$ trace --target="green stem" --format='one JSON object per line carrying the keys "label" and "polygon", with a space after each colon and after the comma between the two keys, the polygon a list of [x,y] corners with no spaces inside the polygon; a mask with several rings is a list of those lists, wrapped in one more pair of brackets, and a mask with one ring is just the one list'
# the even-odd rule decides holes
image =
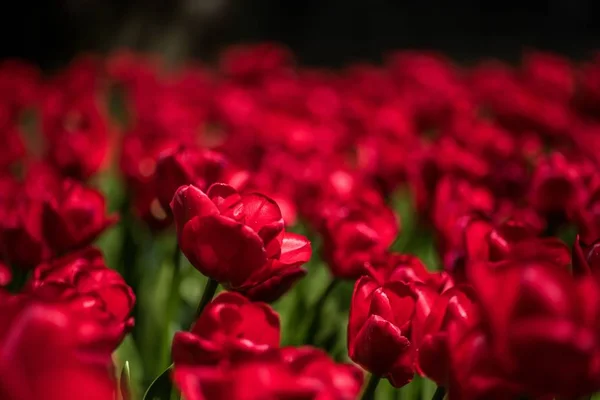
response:
{"label": "green stem", "polygon": [[373,400],[375,397],[375,393],[378,385],[381,378],[379,376],[371,374],[370,378],[366,387],[361,397],[361,400]]}
{"label": "green stem", "polygon": [[314,345],[314,344],[320,323],[323,310],[325,304],[328,298],[340,281],[340,280],[333,278],[329,284],[318,300],[314,307],[314,312],[313,316],[306,338],[305,343],[309,345]]}
{"label": "green stem", "polygon": [[440,386],[438,386],[432,397],[432,400],[443,400],[446,394],[446,390],[444,387]]}
{"label": "green stem", "polygon": [[215,279],[209,278],[206,283],[204,291],[201,299],[196,310],[195,317],[198,318],[206,306],[211,301],[215,294],[217,288],[219,284]]}
{"label": "green stem", "polygon": [[[139,284],[139,277],[137,271],[137,264],[138,246],[134,232],[134,226],[135,222],[129,207],[129,202],[125,200],[122,205],[120,214],[122,219],[123,241],[121,251],[121,258],[122,262],[120,266],[120,271],[125,281],[131,288],[136,295],[138,294]],[[139,301],[134,304],[132,312],[135,324],[132,330],[132,335],[135,341],[139,342],[141,333]]]}
{"label": "green stem", "polygon": [[164,319],[165,323],[163,330],[163,338],[161,342],[161,349],[162,349],[159,368],[164,369],[170,362],[170,355],[172,338],[171,333],[171,323],[173,320],[173,315],[177,312],[180,301],[180,295],[179,291],[181,280],[181,269],[180,265],[181,257],[181,253],[177,247],[173,256],[173,264],[171,284],[167,301],[166,306]]}

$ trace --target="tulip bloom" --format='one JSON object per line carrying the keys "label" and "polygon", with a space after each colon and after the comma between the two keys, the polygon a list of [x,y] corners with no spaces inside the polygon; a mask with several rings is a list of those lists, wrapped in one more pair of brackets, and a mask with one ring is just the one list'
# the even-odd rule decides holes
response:
{"label": "tulip bloom", "polygon": [[63,254],[67,251],[80,248],[93,242],[101,233],[118,220],[117,216],[107,216],[104,196],[98,191],[83,186],[77,182],[69,180],[64,180],[58,186],[55,194],[48,197],[44,203],[42,214],[42,229],[46,242],[55,254]]}
{"label": "tulip bloom", "polygon": [[453,287],[436,297],[434,301],[429,305],[429,314],[418,324],[413,321],[413,340],[417,348],[415,368],[422,376],[426,376],[433,380],[440,386],[447,386],[449,377],[450,351],[448,340],[448,332],[450,325],[454,324],[453,330],[466,330],[479,322],[475,300],[470,288]]}
{"label": "tulip bloom", "polygon": [[543,215],[545,215],[554,225],[564,222],[566,215],[582,204],[585,192],[582,172],[577,164],[569,160],[560,153],[553,153],[538,163],[533,174],[532,185],[530,191],[530,202],[533,207]]}
{"label": "tulip bloom", "polygon": [[[476,264],[482,261],[498,262],[506,260],[544,260],[550,263],[567,268],[571,261],[569,249],[560,239],[551,237],[547,238],[539,238],[535,229],[524,221],[514,219],[510,219],[500,224],[494,224],[487,219],[477,215],[472,215],[463,218],[460,224],[462,228],[462,240],[461,247],[454,249],[455,253],[463,257],[462,261],[464,265],[454,265],[453,268],[462,268],[471,264]],[[452,270],[455,275],[464,271]]]}
{"label": "tulip bloom", "polygon": [[74,314],[79,313],[87,319],[94,320],[103,327],[102,335],[96,340],[103,343],[112,350],[116,348],[133,326],[134,320],[130,315],[135,302],[135,296],[132,290],[125,282],[118,272],[110,269],[104,264],[103,256],[99,250],[94,248],[88,248],[79,252],[73,253],[38,266],[33,270],[32,275],[26,286],[26,294],[46,302],[64,302],[72,308]]}
{"label": "tulip bloom", "polygon": [[525,394],[551,394],[568,397],[575,397],[597,391],[600,387],[598,358],[600,354],[600,345],[597,338],[600,318],[599,300],[600,292],[597,282],[590,276],[579,279],[573,278],[565,267],[549,263],[544,260],[511,260],[493,265],[480,265],[471,269],[471,278],[483,312],[482,316],[490,330],[490,342],[500,366],[514,376],[526,389]]}
{"label": "tulip bloom", "polygon": [[173,377],[183,396],[189,400],[201,400],[205,399],[224,400],[234,399],[245,400],[254,400],[292,398],[302,400],[354,400],[360,392],[363,380],[363,374],[356,366],[348,364],[337,364],[325,353],[317,349],[304,347],[274,350],[249,358],[237,360],[215,368],[184,367],[180,368],[176,366]]}
{"label": "tulip bloom", "polygon": [[71,101],[76,104],[61,104],[52,99],[48,101],[43,111],[49,115],[44,115],[44,133],[48,141],[46,149],[46,156],[49,162],[58,168],[64,175],[83,180],[88,178],[99,171],[108,155],[109,149],[109,134],[106,117],[95,102],[95,98],[91,94]]}
{"label": "tulip bloom", "polygon": [[393,282],[397,281],[409,284],[417,282],[425,284],[430,287],[435,291],[440,293],[453,286],[453,282],[450,276],[445,272],[429,272],[418,257],[408,254],[403,254],[391,252],[384,252],[386,253],[376,255],[364,265],[367,274],[381,285],[389,282]]}
{"label": "tulip bloom", "polygon": [[108,367],[111,362],[110,351],[93,345],[86,346],[90,341],[85,339],[96,332],[102,332],[104,328],[95,322],[82,318],[67,305],[32,301],[17,301],[13,299],[0,297],[0,398],[10,400],[76,400],[84,398],[94,400],[113,400],[116,386]]}
{"label": "tulip bloom", "polygon": [[334,203],[329,206],[329,212],[325,214],[322,232],[323,236],[323,257],[327,262],[331,272],[335,277],[346,279],[356,279],[365,274],[364,264],[370,260],[376,255],[385,251],[394,241],[399,231],[397,218],[393,211],[386,206],[380,196],[366,196],[344,203]]}
{"label": "tulip bloom", "polygon": [[180,248],[194,267],[207,276],[221,283],[228,289],[242,293],[253,300],[274,301],[282,295],[300,278],[307,272],[300,267],[309,260],[311,253],[310,242],[303,236],[286,232],[279,206],[271,199],[258,193],[240,194],[233,187],[223,184],[213,184],[206,193],[193,186],[183,186],[178,189],[171,203],[171,207],[175,220]]}
{"label": "tulip bloom", "polygon": [[225,157],[219,153],[213,151],[182,146],[176,149],[162,153],[157,162],[156,167],[156,178],[157,196],[162,206],[165,210],[169,210],[169,205],[175,193],[180,186],[191,184],[202,190],[206,190],[212,184],[223,180],[225,167],[227,163]]}
{"label": "tulip bloom", "polygon": [[350,358],[361,366],[375,375],[389,379],[390,383],[395,387],[400,387],[410,382],[414,376],[413,365],[414,348],[409,339],[411,335],[411,321],[416,311],[416,296],[407,284],[400,282],[392,282],[381,286],[369,276],[363,276],[355,284],[350,311],[348,329],[348,349]]}
{"label": "tulip bloom", "polygon": [[203,366],[216,365],[223,360],[229,359],[235,354],[255,354],[263,352],[271,348],[279,347],[280,335],[280,325],[279,316],[266,303],[253,303],[240,294],[232,292],[226,292],[221,294],[210,303],[204,310],[193,326],[191,332],[177,332],[173,340],[173,360],[177,368],[187,365],[196,366]]}
{"label": "tulip bloom", "polygon": [[[448,387],[448,397],[467,400],[500,400],[517,398],[526,392],[523,387],[514,381],[513,377],[500,366],[495,356],[490,340],[479,325],[466,330],[459,324],[449,324],[447,332],[448,355],[450,360]],[[444,372],[443,365],[431,365],[430,372]]]}
{"label": "tulip bloom", "polygon": [[24,183],[9,180],[0,183],[10,191],[0,200],[0,233],[3,257],[14,267],[29,269],[39,263],[86,246],[96,239],[99,235],[118,219],[114,216],[106,216],[105,199],[100,192],[71,179],[62,179],[44,164],[29,171]]}

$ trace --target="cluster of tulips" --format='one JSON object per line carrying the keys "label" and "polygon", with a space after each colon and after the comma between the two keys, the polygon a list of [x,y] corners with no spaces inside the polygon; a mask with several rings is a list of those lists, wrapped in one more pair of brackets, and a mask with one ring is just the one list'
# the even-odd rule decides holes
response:
{"label": "cluster of tulips", "polygon": [[81,56],[60,72],[43,74],[33,66],[14,60],[0,62],[0,398],[8,400],[170,400],[273,400],[278,399],[325,400],[411,398],[458,399],[580,399],[600,391],[600,57],[578,64],[555,54],[529,52],[517,67],[492,60],[461,68],[437,53],[396,52],[381,65],[356,64],[337,71],[298,66],[288,49],[269,43],[226,49],[215,66],[187,64],[183,68],[169,67],[156,57],[120,52],[107,57]]}

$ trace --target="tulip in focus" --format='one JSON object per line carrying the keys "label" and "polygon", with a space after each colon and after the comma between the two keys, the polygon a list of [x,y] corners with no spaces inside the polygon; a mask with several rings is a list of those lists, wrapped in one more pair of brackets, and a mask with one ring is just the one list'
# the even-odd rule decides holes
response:
{"label": "tulip in focus", "polygon": [[239,292],[254,300],[271,302],[279,298],[300,278],[307,272],[300,267],[309,260],[311,255],[311,246],[307,238],[301,235],[285,232],[283,219],[278,205],[271,199],[259,193],[240,194],[233,187],[223,184],[214,184],[205,193],[194,186],[183,186],[178,189],[171,203],[171,207],[175,220],[180,248],[194,267],[208,277],[217,281],[230,290]]}

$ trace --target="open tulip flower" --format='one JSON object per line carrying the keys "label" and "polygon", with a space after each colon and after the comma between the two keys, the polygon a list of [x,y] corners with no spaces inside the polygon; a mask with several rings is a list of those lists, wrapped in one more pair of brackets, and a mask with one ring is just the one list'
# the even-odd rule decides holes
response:
{"label": "open tulip flower", "polygon": [[171,205],[175,220],[181,249],[194,267],[207,276],[221,283],[229,289],[240,292],[255,300],[274,301],[284,294],[306,271],[300,267],[309,260],[311,255],[311,246],[307,238],[301,235],[285,232],[281,211],[275,201],[259,193],[240,194],[233,187],[223,184],[214,184],[205,193],[194,186],[182,186],[176,192]]}

